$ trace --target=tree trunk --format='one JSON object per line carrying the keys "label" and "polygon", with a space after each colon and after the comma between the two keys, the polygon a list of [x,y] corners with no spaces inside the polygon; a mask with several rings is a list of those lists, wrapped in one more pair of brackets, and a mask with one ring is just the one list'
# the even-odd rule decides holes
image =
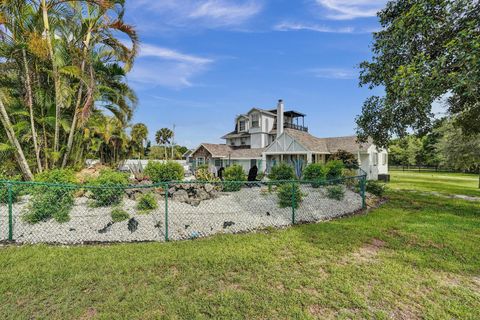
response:
{"label": "tree trunk", "polygon": [[15,157],[25,179],[28,180],[33,180],[33,175],[30,169],[20,144],[16,136],[12,125],[8,116],[7,112],[3,103],[0,98],[0,119],[5,129],[7,135],[10,142],[15,148]]}
{"label": "tree trunk", "polygon": [[[80,107],[83,90],[83,85],[80,81],[78,94],[76,103],[74,111],[74,114],[67,144],[66,152],[65,152],[62,164],[62,169],[66,166],[73,144],[73,140],[78,119],[78,111]],[[84,74],[85,64],[86,64],[85,57],[88,51],[89,43],[91,39],[91,27],[90,25],[88,30],[85,42],[85,46],[83,52],[84,56],[81,65],[81,74]]]}
{"label": "tree trunk", "polygon": [[58,153],[59,145],[60,116],[61,109],[63,108],[63,100],[60,87],[61,86],[57,66],[55,60],[50,30],[48,15],[48,10],[46,0],[41,0],[41,4],[43,16],[43,20],[45,35],[47,41],[47,45],[52,65],[52,72],[54,80],[55,98],[56,109],[55,110],[55,125],[54,140],[53,151]]}
{"label": "tree trunk", "polygon": [[30,116],[30,120],[32,136],[34,147],[35,154],[37,162],[38,169],[39,173],[43,171],[40,155],[40,150],[38,145],[37,134],[35,127],[34,117],[33,110],[33,98],[32,93],[31,82],[28,65],[25,49],[22,49],[23,61],[24,62],[26,87],[27,95],[27,102],[29,110]]}

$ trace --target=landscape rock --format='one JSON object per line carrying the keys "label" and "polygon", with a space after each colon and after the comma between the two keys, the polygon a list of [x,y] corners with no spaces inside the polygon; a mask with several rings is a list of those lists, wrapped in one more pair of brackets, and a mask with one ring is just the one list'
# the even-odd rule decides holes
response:
{"label": "landscape rock", "polygon": [[107,225],[105,225],[105,227],[99,230],[98,229],[98,233],[103,234],[108,232],[108,230],[109,232],[113,224],[112,220],[111,222],[107,223]]}
{"label": "landscape rock", "polygon": [[212,192],[214,190],[214,186],[211,184],[206,184],[204,187],[205,191],[208,193]]}
{"label": "landscape rock", "polygon": [[128,230],[132,233],[136,231],[138,229],[139,223],[135,218],[131,218],[128,222]]}

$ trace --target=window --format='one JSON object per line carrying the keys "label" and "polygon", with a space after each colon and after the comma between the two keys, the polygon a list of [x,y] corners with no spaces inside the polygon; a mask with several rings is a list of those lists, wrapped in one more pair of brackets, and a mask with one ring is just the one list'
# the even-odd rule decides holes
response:
{"label": "window", "polygon": [[233,139],[230,140],[230,145],[233,146],[235,146],[235,140]]}
{"label": "window", "polygon": [[246,130],[246,122],[244,120],[240,120],[242,121],[239,121],[239,131],[241,132]]}
{"label": "window", "polygon": [[197,166],[200,166],[204,164],[205,162],[205,158],[201,157],[199,157],[195,160],[197,161]]}
{"label": "window", "polygon": [[253,115],[252,113],[252,125],[251,123],[252,128],[259,128],[260,124],[259,119],[260,119],[260,115],[258,113],[254,113]]}
{"label": "window", "polygon": [[214,162],[215,167],[222,167],[222,160],[220,159],[215,159]]}
{"label": "window", "polygon": [[377,166],[378,164],[378,153],[374,153],[373,156],[373,165]]}
{"label": "window", "polygon": [[387,155],[388,154],[384,153],[382,155],[382,165],[387,165]]}
{"label": "window", "polygon": [[243,145],[247,145],[246,144],[247,139],[245,138],[241,138],[241,143],[242,147]]}

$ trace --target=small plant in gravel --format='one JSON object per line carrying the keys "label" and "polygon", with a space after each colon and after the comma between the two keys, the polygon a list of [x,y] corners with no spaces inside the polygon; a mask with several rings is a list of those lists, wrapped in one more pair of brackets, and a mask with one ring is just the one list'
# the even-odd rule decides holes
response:
{"label": "small plant in gravel", "polygon": [[95,187],[90,190],[92,194],[92,198],[95,200],[94,205],[100,207],[115,205],[120,203],[124,194],[124,189],[128,184],[128,179],[126,174],[109,169],[103,169],[97,178],[90,182],[90,186]]}
{"label": "small plant in gravel", "polygon": [[137,208],[138,210],[147,212],[158,208],[157,200],[155,198],[153,194],[149,193],[145,194],[140,197],[137,204]]}
{"label": "small plant in gravel", "polygon": [[278,181],[282,180],[287,181],[296,179],[296,177],[295,172],[293,167],[285,163],[281,163],[272,167],[268,176],[270,180]]}
{"label": "small plant in gravel", "polygon": [[300,203],[303,201],[304,194],[302,193],[298,184],[286,183],[279,186],[277,190],[278,200],[279,198],[279,204],[280,208],[293,207],[298,208]]}
{"label": "small plant in gravel", "polygon": [[111,212],[111,217],[113,222],[119,222],[127,220],[130,218],[129,214],[124,210],[120,208],[114,208]]}
{"label": "small plant in gravel", "polygon": [[45,171],[35,176],[35,181],[40,182],[56,184],[61,184],[58,186],[47,186],[41,185],[29,187],[28,193],[32,194],[32,200],[27,213],[23,216],[24,220],[30,223],[36,223],[53,218],[58,222],[66,222],[70,219],[69,214],[74,204],[74,192],[77,190],[70,185],[76,182],[73,171],[69,170],[65,170],[55,169],[56,170]]}
{"label": "small plant in gravel", "polygon": [[378,181],[370,180],[369,179],[366,183],[366,191],[378,197],[382,197],[384,194],[387,188],[387,187],[385,184]]}
{"label": "small plant in gravel", "polygon": [[326,194],[328,198],[333,199],[340,201],[344,199],[345,195],[345,191],[342,185],[336,185],[334,186],[330,186],[326,188]]}
{"label": "small plant in gravel", "polygon": [[233,165],[225,169],[224,176],[223,190],[229,192],[231,192],[240,191],[243,186],[243,181],[246,181],[246,175],[241,165]]}
{"label": "small plant in gravel", "polygon": [[326,176],[326,170],[325,166],[319,163],[312,163],[305,167],[304,171],[303,172],[303,179],[307,181],[312,181],[312,188],[316,188],[320,187],[325,180]]}
{"label": "small plant in gravel", "polygon": [[173,181],[179,181],[184,179],[185,172],[183,166],[177,162],[171,161],[163,162],[165,163],[149,161],[144,171],[145,175],[149,177],[152,182],[157,183]]}

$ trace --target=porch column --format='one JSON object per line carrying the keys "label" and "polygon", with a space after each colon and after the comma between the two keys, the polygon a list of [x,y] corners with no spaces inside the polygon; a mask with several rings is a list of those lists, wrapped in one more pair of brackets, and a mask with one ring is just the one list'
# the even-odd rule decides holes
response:
{"label": "porch column", "polygon": [[312,152],[308,152],[307,155],[307,164],[311,164],[312,162]]}
{"label": "porch column", "polygon": [[264,153],[262,153],[262,159],[261,164],[259,170],[260,168],[260,172],[265,172],[267,168],[267,155]]}

